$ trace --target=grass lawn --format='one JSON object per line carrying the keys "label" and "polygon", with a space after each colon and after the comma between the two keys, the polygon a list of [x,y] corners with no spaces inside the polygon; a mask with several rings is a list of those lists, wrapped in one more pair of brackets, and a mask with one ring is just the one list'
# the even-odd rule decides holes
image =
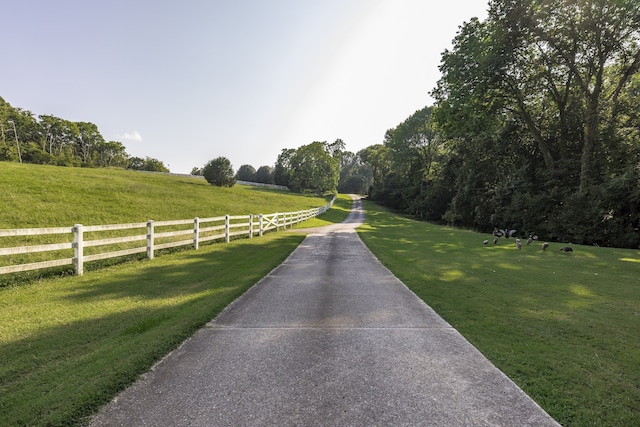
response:
{"label": "grass lawn", "polygon": [[[4,162],[0,162],[0,229],[58,227],[70,227],[75,224],[92,225],[119,224],[136,222],[176,220],[192,220],[196,217],[204,218],[231,215],[265,214],[296,211],[324,206],[333,196],[321,197],[259,187],[236,185],[231,188],[215,187],[196,177],[147,173],[117,169],[72,168]],[[74,257],[72,249],[53,252],[0,256],[0,266],[14,265]],[[0,287],[51,276],[74,273],[71,265],[52,269],[0,275]],[[8,237],[0,238],[0,248],[71,242],[71,234],[44,236]],[[92,238],[100,239],[141,233],[139,229],[103,233]],[[122,258],[86,263],[86,271],[120,262]],[[121,250],[141,246],[140,241],[108,248],[108,250]],[[87,247],[85,256],[104,250],[100,247]]]}
{"label": "grass lawn", "polygon": [[158,258],[151,261],[137,261],[90,272],[83,276],[50,279],[0,290],[0,426],[37,425],[75,425],[132,382],[143,372],[216,315],[226,306],[283,261],[302,240],[304,236],[283,232],[270,234],[261,238],[207,246],[197,251],[187,251]]}
{"label": "grass lawn", "polygon": [[264,214],[302,210],[324,206],[332,197],[307,196],[287,191],[241,185],[228,188],[211,186],[203,179],[117,169],[93,168],[72,168],[4,162],[0,162],[0,229],[73,226],[74,224],[93,225],[144,222],[150,219],[158,221],[213,217],[228,214],[233,215]]}
{"label": "grass lawn", "polygon": [[517,250],[513,239],[501,239],[498,245],[483,246],[482,241],[490,236],[414,221],[388,212],[372,203],[366,202],[366,224],[358,228],[358,233],[369,248],[391,271],[492,361],[563,426],[639,426],[640,419],[640,251],[580,246],[575,245],[573,254],[557,252],[561,245],[552,243],[546,252],[541,251],[541,241]]}

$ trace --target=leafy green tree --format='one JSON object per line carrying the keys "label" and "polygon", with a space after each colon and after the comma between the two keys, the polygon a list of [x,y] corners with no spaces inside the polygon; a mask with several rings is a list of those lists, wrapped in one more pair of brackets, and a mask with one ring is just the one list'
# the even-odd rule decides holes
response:
{"label": "leafy green tree", "polygon": [[221,156],[210,161],[203,167],[203,175],[207,181],[212,185],[223,187],[232,187],[236,181],[235,175],[230,161],[226,158]]}
{"label": "leafy green tree", "polygon": [[157,159],[149,157],[142,158],[138,157],[132,157],[128,159],[128,164],[127,168],[135,170],[155,172],[170,172],[163,162]]}
{"label": "leafy green tree", "polygon": [[98,142],[94,147],[95,164],[102,167],[119,166],[125,166],[127,157],[125,147],[121,142],[113,141],[106,142]]}
{"label": "leafy green tree", "polygon": [[[538,122],[538,134],[552,123],[540,123],[539,114],[550,106],[561,122],[572,118],[567,115],[579,113],[575,124],[580,124],[574,135],[579,136],[580,152],[579,192],[587,193],[592,185],[600,183],[603,175],[608,145],[613,142],[607,138],[616,122],[616,116],[621,113],[620,96],[640,67],[640,6],[637,0],[622,0],[614,2],[599,0],[558,0],[554,1],[528,0],[513,1],[495,0],[490,6],[489,21],[494,23],[501,47],[507,60],[497,69],[508,85],[514,106],[520,110],[521,117],[531,123]],[[528,124],[532,137],[540,139],[533,125]],[[540,99],[548,101],[541,106]],[[575,110],[566,110],[571,105]]]}
{"label": "leafy green tree", "polygon": [[313,142],[313,143],[299,147],[292,156],[290,161],[291,171],[291,176],[288,187],[294,191],[302,192],[308,190],[321,194],[330,191],[336,191],[339,177],[339,160],[331,155],[326,142]]}
{"label": "leafy green tree", "polygon": [[105,141],[95,124],[87,122],[73,122],[51,115],[41,115],[36,119],[30,111],[13,107],[0,96],[0,160],[15,161],[23,161],[29,163],[51,164],[63,166],[113,166],[144,170],[168,172],[168,168],[159,160],[151,158],[129,158],[122,143],[115,141]]}
{"label": "leafy green tree", "polygon": [[[451,195],[443,217],[448,223],[484,230],[497,226],[509,226],[525,233],[529,230],[547,238],[573,242],[636,246],[640,241],[640,220],[632,194],[637,182],[639,146],[636,129],[638,105],[628,101],[639,93],[637,82],[640,65],[640,2],[628,0],[612,2],[599,0],[492,0],[486,21],[474,19],[463,25],[454,40],[452,49],[443,53],[441,66],[442,76],[433,94],[437,101],[433,113],[436,136],[441,142],[428,180],[422,180],[419,191],[411,192],[417,181],[407,178],[417,175],[419,163],[409,161],[414,151],[402,134],[416,132],[402,124],[385,137],[385,146],[392,148],[393,171],[384,177],[388,189],[391,182],[404,188],[393,199],[399,208],[421,215],[419,206],[434,205],[436,191]],[[391,199],[386,192],[381,199]],[[617,191],[625,185],[627,192]]]}
{"label": "leafy green tree", "polygon": [[338,186],[339,193],[362,194],[366,194],[373,182],[373,175],[372,168],[369,164],[364,163],[359,153],[354,153],[347,151],[343,151],[341,158],[340,176]]}
{"label": "leafy green tree", "polygon": [[190,173],[192,175],[198,176],[202,176],[202,168],[194,167],[193,167]]}
{"label": "leafy green tree", "polygon": [[260,167],[259,167],[255,175],[255,181],[259,183],[272,184],[273,182],[273,169],[270,167],[265,165]]}
{"label": "leafy green tree", "polygon": [[91,164],[92,157],[95,147],[99,144],[104,143],[104,140],[97,127],[95,124],[88,122],[77,122],[73,124],[77,127],[77,132],[75,136],[75,146],[76,154],[80,159],[83,164]]}
{"label": "leafy green tree", "polygon": [[255,176],[256,172],[255,168],[250,165],[246,164],[241,166],[240,167],[236,174],[236,179],[238,180],[252,182],[255,180]]}
{"label": "leafy green tree", "polygon": [[273,173],[274,179],[274,183],[277,185],[288,186],[291,178],[292,170],[291,164],[291,160],[296,151],[295,149],[282,149],[281,153],[278,156]]}

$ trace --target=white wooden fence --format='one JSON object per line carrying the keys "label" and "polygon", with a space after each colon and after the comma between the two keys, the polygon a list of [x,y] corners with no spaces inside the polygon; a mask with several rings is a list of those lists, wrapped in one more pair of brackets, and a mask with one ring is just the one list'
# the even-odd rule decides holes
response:
{"label": "white wooden fence", "polygon": [[[88,226],[77,224],[71,227],[11,229],[0,230],[0,239],[31,236],[47,236],[62,235],[63,242],[14,247],[0,247],[0,256],[12,256],[30,254],[49,252],[67,253],[66,257],[52,259],[24,264],[0,266],[0,275],[60,266],[73,265],[76,276],[83,274],[84,263],[99,260],[124,256],[146,252],[148,258],[153,260],[155,251],[180,246],[192,245],[194,249],[198,249],[200,243],[217,240],[227,242],[234,236],[245,236],[252,239],[255,235],[262,236],[266,231],[290,228],[296,224],[319,215],[331,208],[335,198],[331,202],[322,207],[293,212],[253,215],[223,216],[208,218],[196,218],[192,220],[156,221],[151,220],[139,223]],[[114,246],[132,246],[125,249],[113,250]],[[115,237],[104,237],[109,234],[126,234]],[[138,243],[145,240],[143,247]],[[84,253],[91,249],[90,255]]]}

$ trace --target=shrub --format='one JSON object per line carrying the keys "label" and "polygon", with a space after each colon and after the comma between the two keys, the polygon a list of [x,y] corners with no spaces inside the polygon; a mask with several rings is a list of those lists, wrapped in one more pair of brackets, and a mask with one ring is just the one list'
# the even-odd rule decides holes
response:
{"label": "shrub", "polygon": [[236,181],[232,166],[229,160],[224,157],[219,157],[208,162],[204,167],[202,173],[205,179],[212,185],[223,187],[232,187]]}

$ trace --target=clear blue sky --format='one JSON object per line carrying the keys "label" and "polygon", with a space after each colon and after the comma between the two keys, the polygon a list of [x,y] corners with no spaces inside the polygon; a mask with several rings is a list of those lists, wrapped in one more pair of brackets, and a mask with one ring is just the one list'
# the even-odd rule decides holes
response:
{"label": "clear blue sky", "polygon": [[383,141],[384,133],[417,110],[432,103],[429,93],[439,79],[440,54],[450,46],[459,26],[473,17],[486,18],[487,0],[205,0],[22,0],[7,2],[2,6],[0,95],[13,106],[31,110],[35,115],[50,114],[69,120],[95,122],[105,139],[121,141],[132,156],[150,156],[163,161],[173,172],[186,173],[216,157],[225,155],[236,169],[244,164],[272,166],[283,148],[294,148],[316,141],[344,140],[347,150],[354,152]]}

